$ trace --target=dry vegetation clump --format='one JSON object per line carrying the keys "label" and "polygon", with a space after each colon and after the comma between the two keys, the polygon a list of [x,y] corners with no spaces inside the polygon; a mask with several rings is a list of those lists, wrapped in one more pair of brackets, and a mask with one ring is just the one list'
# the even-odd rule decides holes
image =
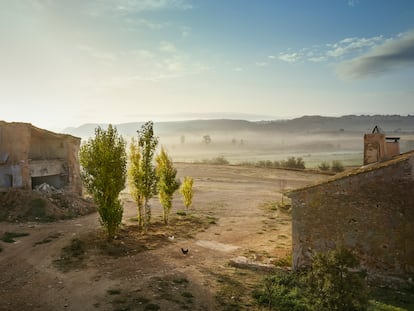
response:
{"label": "dry vegetation clump", "polygon": [[12,243],[16,242],[15,239],[15,238],[20,237],[28,236],[29,234],[30,233],[16,232],[5,232],[0,238],[0,240],[6,243]]}

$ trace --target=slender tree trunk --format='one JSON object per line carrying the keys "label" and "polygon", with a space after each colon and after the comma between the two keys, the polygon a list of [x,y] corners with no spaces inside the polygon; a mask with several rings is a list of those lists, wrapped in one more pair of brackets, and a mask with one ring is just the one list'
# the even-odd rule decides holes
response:
{"label": "slender tree trunk", "polygon": [[138,224],[140,229],[144,228],[143,227],[143,206],[141,202],[139,205],[138,203]]}
{"label": "slender tree trunk", "polygon": [[151,209],[150,204],[149,204],[147,199],[145,199],[145,207],[144,214],[145,212],[144,218],[145,216],[144,225],[146,228],[147,229],[149,227],[151,219]]}

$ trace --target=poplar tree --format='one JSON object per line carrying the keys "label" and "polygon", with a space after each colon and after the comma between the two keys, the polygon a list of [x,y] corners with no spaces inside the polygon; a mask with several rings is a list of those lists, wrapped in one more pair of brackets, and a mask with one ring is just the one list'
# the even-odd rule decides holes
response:
{"label": "poplar tree", "polygon": [[171,159],[163,148],[161,148],[161,152],[156,158],[157,167],[156,168],[156,172],[158,180],[157,186],[159,199],[162,205],[163,209],[163,221],[167,226],[169,222],[169,216],[171,211],[172,205],[172,200],[174,192],[179,188],[179,183],[176,179],[177,170],[173,167],[173,163]]}
{"label": "poplar tree", "polygon": [[192,204],[193,192],[193,178],[188,176],[186,176],[182,185],[181,186],[180,190],[179,190],[183,197],[183,201],[187,211],[188,211],[188,206],[189,208]]}
{"label": "poplar tree", "polygon": [[106,131],[99,127],[95,129],[95,138],[89,139],[86,143],[81,146],[79,156],[80,162],[82,169],[81,174],[84,185],[98,206],[101,224],[106,228],[108,240],[112,240],[122,220],[123,208],[122,202],[119,198],[119,193],[125,188],[127,155],[125,149],[125,142],[122,136],[118,135],[117,129],[110,124]]}
{"label": "poplar tree", "polygon": [[130,144],[130,149],[129,158],[130,164],[129,168],[128,175],[129,186],[132,198],[133,198],[137,205],[138,210],[138,214],[137,216],[140,229],[143,227],[144,217],[143,209],[144,205],[144,196],[142,190],[140,186],[143,182],[143,172],[142,168],[140,148],[137,141],[133,137]]}
{"label": "poplar tree", "polygon": [[141,128],[138,132],[138,144],[139,148],[142,177],[138,186],[138,191],[142,194],[144,202],[144,212],[145,216],[144,221],[144,226],[148,226],[150,222],[151,218],[151,207],[149,201],[157,192],[157,177],[155,171],[155,166],[153,162],[154,158],[154,153],[156,148],[158,144],[158,137],[154,136],[153,125],[153,121],[147,121]]}

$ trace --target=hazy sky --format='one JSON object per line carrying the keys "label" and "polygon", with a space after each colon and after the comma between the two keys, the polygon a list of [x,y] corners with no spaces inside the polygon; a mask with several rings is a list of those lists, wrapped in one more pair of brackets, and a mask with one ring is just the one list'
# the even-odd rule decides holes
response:
{"label": "hazy sky", "polygon": [[406,0],[202,0],[0,0],[0,120],[29,122],[52,130],[94,122],[119,122],[188,118],[204,116],[254,118],[290,117],[315,114],[327,115],[362,114],[414,114],[414,1]]}

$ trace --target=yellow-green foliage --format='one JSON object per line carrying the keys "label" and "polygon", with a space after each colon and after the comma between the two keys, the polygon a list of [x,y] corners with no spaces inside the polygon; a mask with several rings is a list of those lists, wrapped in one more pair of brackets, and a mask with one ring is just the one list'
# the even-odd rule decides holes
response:
{"label": "yellow-green foliage", "polygon": [[141,163],[141,155],[139,146],[136,140],[133,137],[130,144],[130,151],[129,156],[130,164],[128,172],[128,179],[131,195],[137,204],[138,210],[138,219],[140,228],[143,224],[143,216],[144,195],[143,195],[139,185],[142,183],[143,175]]}
{"label": "yellow-green foliage", "polygon": [[171,211],[173,193],[179,188],[179,183],[176,179],[177,170],[173,167],[173,163],[171,159],[163,148],[161,148],[161,152],[156,158],[157,167],[156,168],[156,173],[158,180],[157,186],[160,203],[162,204],[163,208],[163,219],[165,224],[168,224],[170,211]]}
{"label": "yellow-green foliage", "polygon": [[121,135],[118,135],[116,127],[109,125],[107,130],[104,130],[99,127],[95,129],[95,138],[89,139],[86,143],[81,146],[79,156],[82,172],[83,182],[87,190],[92,196],[97,205],[101,220],[107,231],[108,239],[112,239],[122,219],[123,209],[122,203],[119,198],[119,193],[125,187],[126,175],[126,166],[127,158],[125,148],[125,142]]}
{"label": "yellow-green foliage", "polygon": [[158,144],[158,138],[154,134],[153,125],[153,121],[149,121],[142,125],[141,130],[138,130],[138,141],[139,151],[141,155],[140,164],[142,175],[142,179],[138,186],[139,190],[142,194],[144,198],[144,209],[145,219],[144,223],[145,227],[149,226],[151,218],[151,207],[149,201],[157,192],[157,177],[155,172],[155,168],[153,163],[154,153],[156,148]]}
{"label": "yellow-green foliage", "polygon": [[180,193],[182,194],[183,198],[184,205],[185,205],[187,210],[192,204],[193,192],[193,178],[191,177],[186,176],[184,179],[184,181],[180,189]]}

